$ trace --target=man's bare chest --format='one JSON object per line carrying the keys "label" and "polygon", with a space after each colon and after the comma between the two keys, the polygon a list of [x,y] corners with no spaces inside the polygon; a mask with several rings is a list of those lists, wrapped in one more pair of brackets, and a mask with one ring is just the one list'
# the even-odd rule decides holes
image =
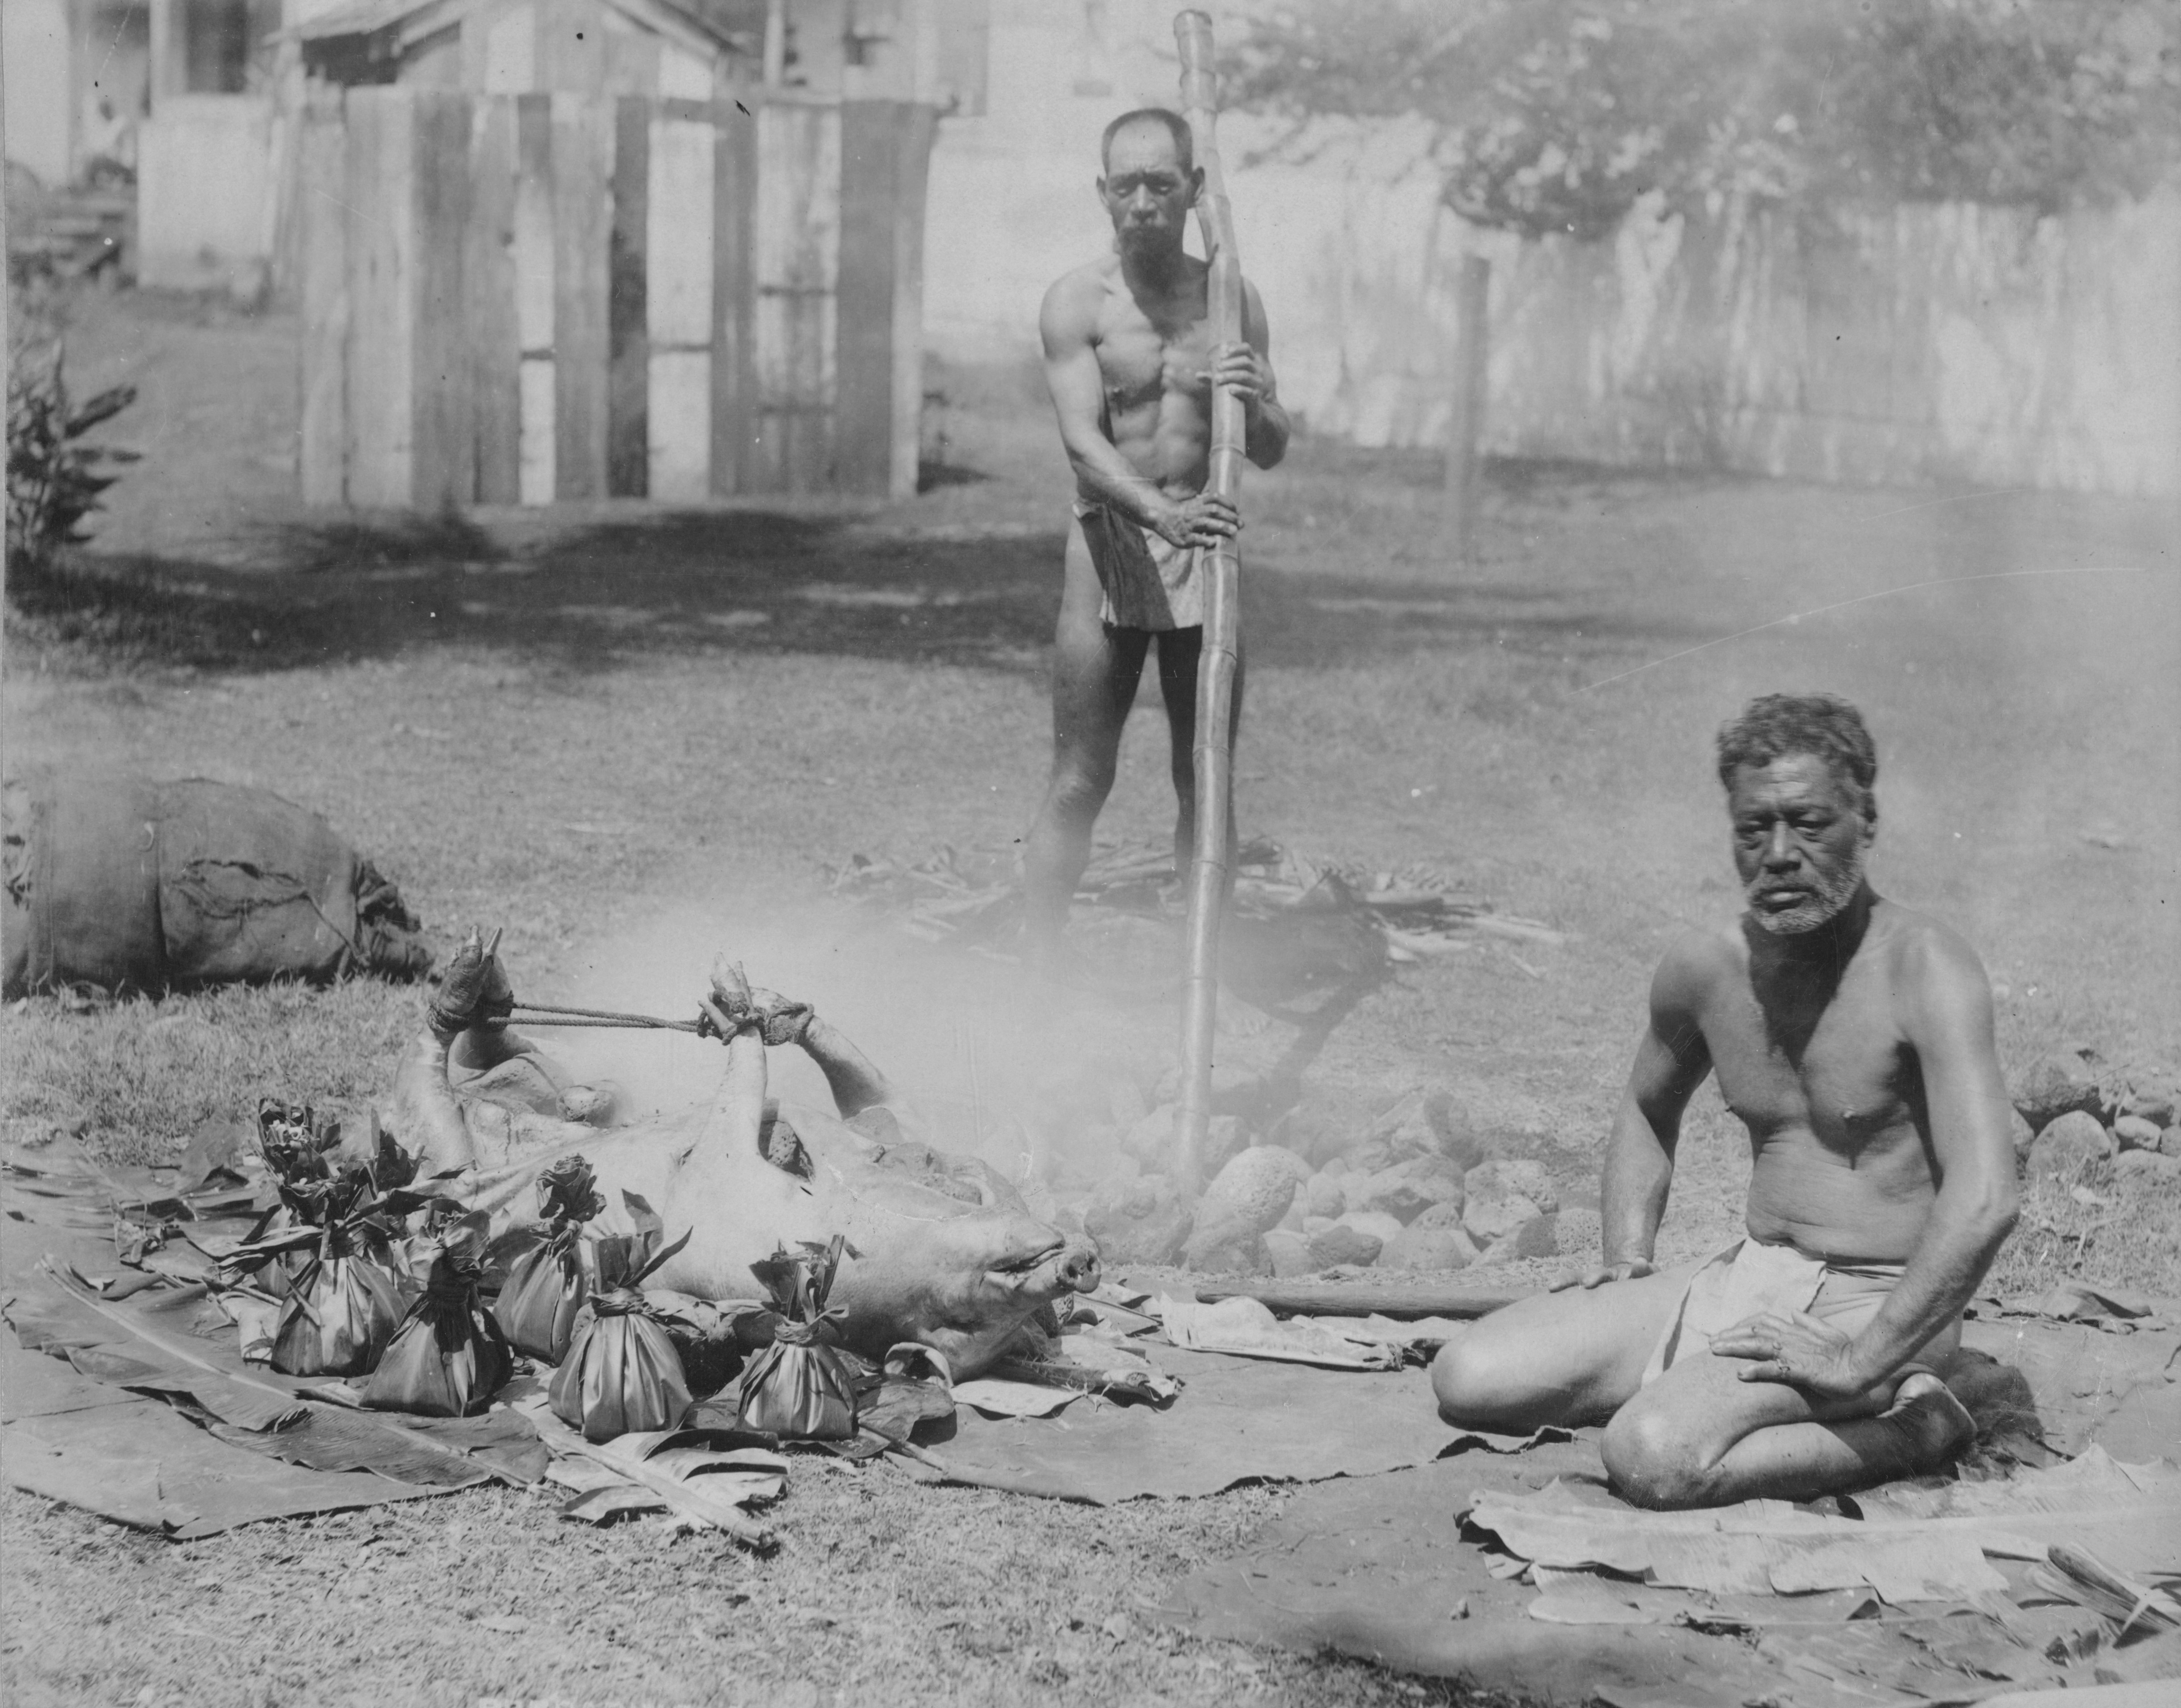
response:
{"label": "man's bare chest", "polygon": [[1846,989],[1818,1011],[1769,1009],[1744,990],[1717,1001],[1704,1016],[1704,1029],[1722,1099],[1758,1140],[1787,1129],[1808,1129],[1830,1147],[1852,1149],[1912,1118],[1916,1081],[1913,1053],[1902,1038],[1886,1004],[1873,1000],[1852,1000]]}
{"label": "man's bare chest", "polygon": [[1172,394],[1191,395],[1205,391],[1212,346],[1209,322],[1200,315],[1162,314],[1155,318],[1126,299],[1102,316],[1095,347],[1108,404],[1123,410],[1158,402]]}

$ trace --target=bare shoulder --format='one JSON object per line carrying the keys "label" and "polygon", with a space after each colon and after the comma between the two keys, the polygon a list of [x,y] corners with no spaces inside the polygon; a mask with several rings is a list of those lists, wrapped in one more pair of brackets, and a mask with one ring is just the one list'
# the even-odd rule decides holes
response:
{"label": "bare shoulder", "polygon": [[1991,1010],[1991,980],[1961,931],[1893,901],[1880,901],[1873,919],[1887,989],[1893,999],[1893,1018],[1930,1072],[1946,1062],[1972,1065],[1998,1073]]}
{"label": "bare shoulder", "polygon": [[1877,903],[1886,980],[1902,1033],[1923,1048],[1968,1045],[1979,1055],[1992,1051],[1991,982],[1977,952],[1954,927],[1891,900]]}
{"label": "bare shoulder", "polygon": [[1041,319],[1049,329],[1057,322],[1087,332],[1095,325],[1101,307],[1109,290],[1118,267],[1118,257],[1107,256],[1085,264],[1061,276],[1049,287],[1043,301]]}
{"label": "bare shoulder", "polygon": [[1735,927],[1688,929],[1669,945],[1653,977],[1650,1000],[1654,1015],[1670,1014],[1694,1017],[1716,989],[1737,978],[1747,977],[1747,951]]}
{"label": "bare shoulder", "polygon": [[1991,1001],[1989,978],[1979,956],[1962,934],[1940,919],[1882,897],[1877,905],[1874,923],[1890,986],[1908,1006],[1908,1015],[1930,1017],[1966,1008],[1989,1015]]}

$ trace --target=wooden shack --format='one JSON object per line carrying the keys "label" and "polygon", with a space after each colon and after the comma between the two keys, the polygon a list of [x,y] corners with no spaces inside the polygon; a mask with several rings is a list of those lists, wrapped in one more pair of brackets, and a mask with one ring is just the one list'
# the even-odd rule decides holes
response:
{"label": "wooden shack", "polygon": [[347,0],[299,32],[312,80],[300,126],[292,267],[304,313],[302,491],[309,502],[412,508],[631,497],[674,502],[773,493],[903,493],[914,490],[921,395],[923,222],[928,157],[938,113],[982,104],[982,4],[914,0]]}
{"label": "wooden shack", "polygon": [[306,501],[413,508],[624,497],[676,500],[770,493],[903,493],[914,490],[920,398],[922,211],[934,109],[907,102],[805,102],[759,90],[737,102],[579,95],[477,96],[395,85],[317,91],[301,136],[302,483]]}

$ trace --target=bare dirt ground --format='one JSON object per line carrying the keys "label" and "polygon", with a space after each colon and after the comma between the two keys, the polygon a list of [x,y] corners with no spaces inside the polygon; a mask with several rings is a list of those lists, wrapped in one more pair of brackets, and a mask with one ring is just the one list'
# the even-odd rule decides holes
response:
{"label": "bare dirt ground", "polygon": [[[913,955],[825,900],[825,873],[855,851],[915,857],[941,841],[1005,846],[1028,823],[1048,756],[1041,659],[1054,607],[1067,481],[1030,375],[941,373],[931,489],[897,505],[329,519],[292,503],[292,324],[142,297],[86,304],[70,350],[81,385],[134,376],[144,397],[112,435],[143,449],[80,572],[8,614],[6,763],[100,763],[261,783],[325,812],[377,858],[445,939],[472,918],[508,925],[505,951],[523,990],[685,1006],[714,946],[734,948],[763,980],[809,994],[919,1091],[975,1110],[1024,1053],[1078,1025],[1164,1050],[1162,1017],[1066,1013],[1025,1030],[1007,968]],[[2009,1061],[2079,1040],[2118,1062],[2169,1060],[2181,1030],[2181,589],[2171,507],[2016,493],[1858,490],[1516,465],[1496,469],[1477,565],[1444,562],[1429,457],[1347,449],[1304,436],[1285,468],[1249,486],[1244,572],[1251,696],[1240,764],[1241,829],[1372,868],[1430,862],[1479,895],[1571,934],[1565,946],[1489,945],[1411,970],[1365,997],[1311,1062],[1312,1096],[1367,1114],[1419,1080],[1457,1086],[1505,1149],[1547,1161],[1572,1204],[1587,1197],[1651,967],[1670,934],[1731,914],[1737,900],[1708,750],[1712,730],[1756,691],[1827,687],[1862,704],[1880,743],[1879,887],[1963,928],[1992,970]],[[544,1497],[491,1490],[171,1546],[8,1492],[0,1673],[11,1701],[272,1702],[558,1695],[574,1702],[1386,1702],[1449,1699],[1444,1686],[1160,1634],[1132,1609],[1278,1508],[1277,1489],[1093,1512],[807,1462],[778,1513],[786,1549],[757,1563],[713,1542],[558,1524]],[[131,1002],[87,1017],[39,1001],[0,1017],[8,1137],[85,1121],[94,1148],[135,1160],[171,1158],[197,1120],[270,1090],[331,1101],[378,1094],[416,1017],[414,992],[362,985]],[[1731,1235],[1746,1161],[1710,1094],[1695,1110],[1662,1250],[1692,1253]],[[2085,1216],[2068,1248],[2088,1275],[2181,1293],[2181,1222],[2164,1202]],[[1166,834],[1163,730],[1145,700],[1105,829],[1117,838]],[[710,1066],[638,1054],[605,1060],[646,1099],[693,1090]]]}

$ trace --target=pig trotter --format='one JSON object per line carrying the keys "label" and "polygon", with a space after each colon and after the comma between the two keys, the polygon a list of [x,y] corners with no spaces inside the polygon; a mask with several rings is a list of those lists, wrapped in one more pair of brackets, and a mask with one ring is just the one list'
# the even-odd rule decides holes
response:
{"label": "pig trotter", "polygon": [[505,1025],[514,1006],[511,987],[495,953],[501,934],[497,928],[488,944],[478,928],[474,927],[449,962],[428,1004],[428,1021],[433,1033],[449,1036],[480,1026]]}

